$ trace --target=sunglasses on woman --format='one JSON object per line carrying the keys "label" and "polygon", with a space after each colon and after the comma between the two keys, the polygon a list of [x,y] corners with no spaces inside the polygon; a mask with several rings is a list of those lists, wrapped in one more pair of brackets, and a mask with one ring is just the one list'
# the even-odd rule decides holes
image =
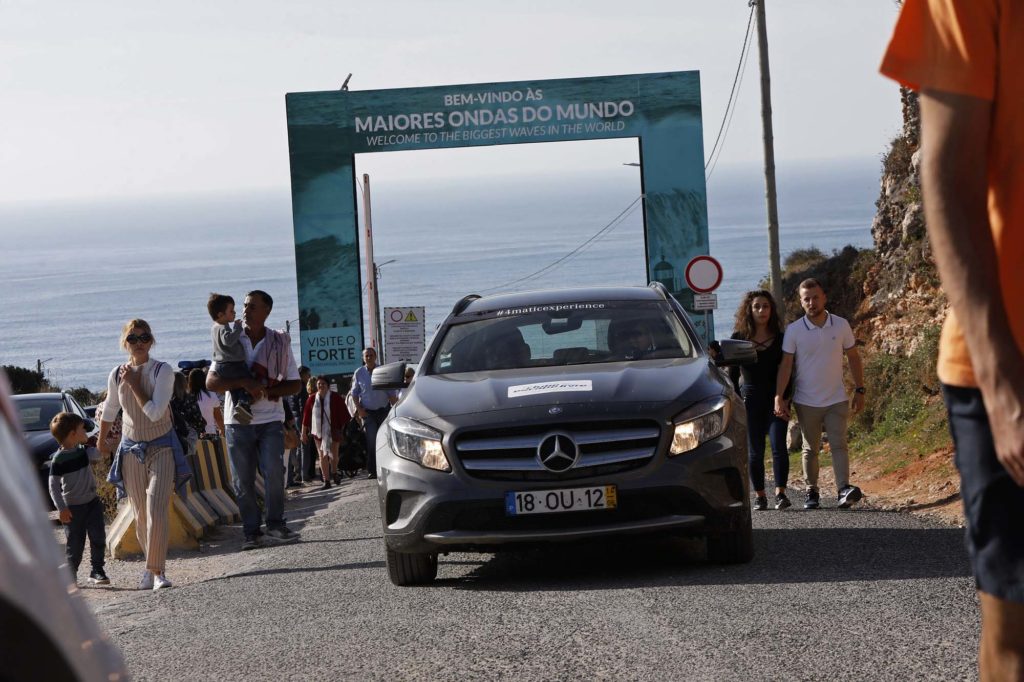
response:
{"label": "sunglasses on woman", "polygon": [[153,339],[152,335],[148,333],[143,333],[138,335],[132,334],[126,337],[126,341],[128,344],[145,343],[150,343]]}

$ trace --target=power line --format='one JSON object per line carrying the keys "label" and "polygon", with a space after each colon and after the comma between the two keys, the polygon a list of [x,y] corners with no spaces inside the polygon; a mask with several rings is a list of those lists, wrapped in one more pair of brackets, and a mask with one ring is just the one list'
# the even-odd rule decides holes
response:
{"label": "power line", "polygon": [[747,26],[739,60],[730,93],[719,130],[705,166],[705,170],[711,169],[706,176],[707,181],[714,169],[716,151],[720,157],[721,151],[720,143],[724,145],[723,135],[726,135],[737,98],[738,86],[742,79],[749,50],[755,7],[751,5]]}
{"label": "power line", "polygon": [[505,288],[509,286],[535,278],[566,261],[600,239],[612,230],[634,211],[644,196],[642,194],[637,197],[611,221],[571,251],[540,269],[532,273],[511,281],[481,291],[485,293]]}
{"label": "power line", "polygon": [[[706,175],[706,182],[712,175],[723,153],[725,139],[727,138],[731,123],[736,110],[736,104],[734,101],[732,109],[728,113],[728,119],[725,126],[725,130],[722,143],[718,148],[718,150],[710,169]],[[747,46],[747,52],[743,55],[742,70],[740,77],[740,84],[742,84],[743,77],[745,73],[747,61],[752,43]]]}

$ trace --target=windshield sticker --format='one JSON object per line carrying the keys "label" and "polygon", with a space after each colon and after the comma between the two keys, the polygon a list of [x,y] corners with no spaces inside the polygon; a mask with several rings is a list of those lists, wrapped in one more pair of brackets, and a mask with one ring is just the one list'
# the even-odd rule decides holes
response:
{"label": "windshield sticker", "polygon": [[513,386],[508,387],[508,398],[513,398],[541,394],[565,392],[587,392],[592,391],[592,380],[579,380],[577,381],[567,381],[547,382]]}
{"label": "windshield sticker", "polygon": [[597,310],[606,308],[606,303],[572,303],[570,304],[557,304],[519,307],[499,310],[495,313],[497,317],[528,314],[539,312],[567,312],[583,310]]}

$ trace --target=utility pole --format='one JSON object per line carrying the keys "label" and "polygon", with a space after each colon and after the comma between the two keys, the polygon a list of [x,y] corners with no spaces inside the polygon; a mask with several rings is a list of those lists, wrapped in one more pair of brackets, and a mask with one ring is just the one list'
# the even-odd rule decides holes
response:
{"label": "utility pole", "polygon": [[369,311],[370,337],[370,345],[377,350],[379,357],[381,349],[378,322],[378,303],[376,273],[373,250],[370,188],[370,179],[368,174],[363,174],[363,199],[364,209],[366,262],[367,300]]}
{"label": "utility pole", "polygon": [[779,233],[773,135],[769,61],[765,9],[765,0],[750,0],[750,4],[756,6],[760,69],[764,159],[769,246],[771,291],[780,308],[784,309],[779,241]]}

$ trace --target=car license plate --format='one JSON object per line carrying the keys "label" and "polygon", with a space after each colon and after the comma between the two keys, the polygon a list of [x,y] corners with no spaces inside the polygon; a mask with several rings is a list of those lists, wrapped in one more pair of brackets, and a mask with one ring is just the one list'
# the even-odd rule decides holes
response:
{"label": "car license plate", "polygon": [[594,487],[525,491],[512,491],[506,493],[506,514],[510,516],[529,514],[593,510],[614,509],[617,505],[617,494],[615,485],[607,485]]}

